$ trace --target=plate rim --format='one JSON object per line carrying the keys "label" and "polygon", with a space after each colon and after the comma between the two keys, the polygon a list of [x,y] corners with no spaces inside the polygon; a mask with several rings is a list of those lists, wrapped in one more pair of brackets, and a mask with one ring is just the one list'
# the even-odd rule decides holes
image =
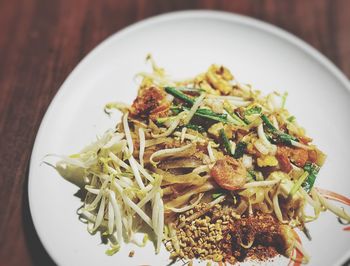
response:
{"label": "plate rim", "polygon": [[[164,13],[147,18],[131,24],[121,29],[107,37],[98,44],[83,57],[65,79],[55,94],[47,108],[38,128],[30,157],[27,193],[30,213],[34,227],[39,239],[47,253],[56,264],[60,266],[60,259],[56,255],[54,249],[50,248],[50,240],[43,235],[40,230],[40,224],[39,220],[40,212],[35,206],[34,193],[35,188],[33,184],[35,164],[38,164],[33,160],[37,157],[38,149],[38,143],[43,134],[44,128],[48,122],[48,118],[53,111],[53,109],[60,101],[69,87],[67,85],[87,62],[97,54],[111,43],[120,40],[125,36],[146,27],[163,22],[187,18],[195,19],[204,18],[215,20],[220,20],[252,27],[268,33],[280,38],[289,43],[295,46],[309,55],[333,75],[350,94],[350,81],[342,71],[328,58],[315,48],[295,35],[279,27],[264,21],[251,17],[231,12],[224,11],[208,10],[199,9],[197,10],[189,10],[170,12]],[[350,251],[347,251],[335,264],[340,265],[350,258]]]}

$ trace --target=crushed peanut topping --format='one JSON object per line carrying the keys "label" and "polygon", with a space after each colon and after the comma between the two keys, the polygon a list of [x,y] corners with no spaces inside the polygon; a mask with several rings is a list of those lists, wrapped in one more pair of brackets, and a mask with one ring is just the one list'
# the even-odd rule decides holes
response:
{"label": "crushed peanut topping", "polygon": [[[275,250],[281,248],[281,239],[278,221],[270,215],[257,213],[251,216],[239,216],[232,207],[226,205],[216,204],[210,211],[198,218],[193,220],[188,219],[194,213],[206,207],[206,203],[202,203],[190,210],[180,215],[177,220],[176,229],[176,233],[180,248],[178,252],[174,251],[171,254],[171,258],[183,258],[189,260],[196,259],[234,264],[247,258],[263,261],[275,257],[279,253]],[[173,250],[169,246],[167,250]]]}

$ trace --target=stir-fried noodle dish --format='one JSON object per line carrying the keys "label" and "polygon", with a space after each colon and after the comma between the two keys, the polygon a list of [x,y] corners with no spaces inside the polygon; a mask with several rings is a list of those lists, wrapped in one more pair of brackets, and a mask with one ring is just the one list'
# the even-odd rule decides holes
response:
{"label": "stir-fried noodle dish", "polygon": [[[246,84],[239,83],[226,67],[212,64],[207,71],[187,80],[174,81],[148,56],[153,68],[152,73],[139,73],[140,83],[136,99],[131,104],[116,102],[108,103],[105,107],[105,113],[122,112],[122,119],[117,125],[80,152],[63,158],[55,166],[59,172],[82,173],[84,184],[81,189],[86,193],[83,206],[78,211],[81,220],[86,223],[89,233],[99,232],[106,238],[110,246],[107,251],[107,255],[114,255],[124,243],[133,243],[139,246],[144,246],[149,238],[154,240],[156,254],[164,244],[172,261],[182,260],[189,262],[196,259],[202,261],[232,264],[249,259],[256,260],[266,260],[280,254],[300,263],[307,263],[310,259],[293,229],[301,231],[311,240],[306,224],[315,220],[325,211],[330,211],[343,223],[350,223],[350,217],[340,204],[332,204],[329,198],[349,205],[349,199],[336,193],[314,187],[318,174],[327,156],[313,144],[312,140],[285,107],[287,95],[276,92],[265,95]],[[141,228],[148,229],[142,241],[136,239],[135,234],[146,231]]]}

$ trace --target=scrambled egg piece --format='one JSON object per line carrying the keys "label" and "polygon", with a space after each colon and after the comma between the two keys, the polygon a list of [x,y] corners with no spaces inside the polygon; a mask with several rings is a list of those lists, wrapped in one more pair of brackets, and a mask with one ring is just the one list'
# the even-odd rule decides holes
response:
{"label": "scrambled egg piece", "polygon": [[274,156],[268,155],[269,156],[262,157],[257,159],[257,163],[259,167],[276,166],[278,165],[278,161],[277,160]]}
{"label": "scrambled egg piece", "polygon": [[209,83],[217,90],[226,95],[230,93],[232,90],[232,85],[228,82],[233,79],[233,76],[228,69],[222,66],[214,65],[212,65],[206,74],[206,78]]}

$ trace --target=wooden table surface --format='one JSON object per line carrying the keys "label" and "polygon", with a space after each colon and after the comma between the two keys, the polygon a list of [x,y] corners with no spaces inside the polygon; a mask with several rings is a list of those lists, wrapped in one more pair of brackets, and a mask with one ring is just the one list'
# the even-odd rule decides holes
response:
{"label": "wooden table surface", "polygon": [[181,0],[129,0],[119,1],[75,0],[0,0],[0,158],[0,265],[50,265],[54,264],[43,248],[37,236],[32,222],[28,205],[27,188],[29,159],[36,134],[42,118],[51,100],[67,76],[86,54],[109,35],[141,19],[166,12],[188,9],[208,9],[223,10],[247,15],[269,22],[287,30],[309,43],[333,61],[350,78],[350,1],[344,0],[299,0],[295,1],[279,0],[264,1],[254,0],[247,1]]}

